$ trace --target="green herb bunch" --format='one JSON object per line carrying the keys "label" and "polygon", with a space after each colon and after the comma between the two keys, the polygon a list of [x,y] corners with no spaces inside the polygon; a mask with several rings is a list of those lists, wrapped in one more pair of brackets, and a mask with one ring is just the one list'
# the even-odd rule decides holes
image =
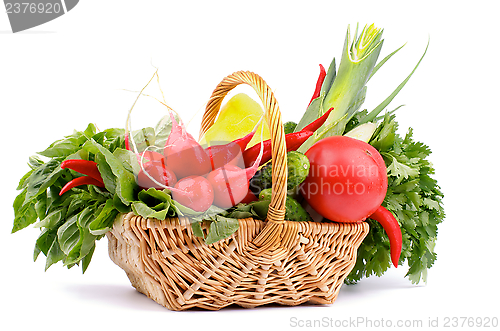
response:
{"label": "green herb bunch", "polygon": [[[396,132],[398,127],[394,114],[387,113],[376,129],[369,143],[379,151],[384,159],[388,172],[388,190],[382,205],[393,213],[400,224],[403,238],[403,243],[400,263],[407,261],[409,269],[406,275],[412,283],[427,282],[427,271],[433,264],[436,258],[434,248],[437,237],[438,225],[444,220],[445,214],[442,203],[443,194],[436,180],[431,177],[434,173],[434,168],[427,158],[431,153],[429,147],[422,143],[413,140],[411,127],[404,138]],[[370,226],[370,232],[359,247],[356,265],[346,279],[346,283],[354,283],[365,277],[372,275],[381,276],[390,266],[390,252],[389,241],[383,229],[378,222],[368,219]],[[350,126],[367,113],[361,112],[351,121]]]}

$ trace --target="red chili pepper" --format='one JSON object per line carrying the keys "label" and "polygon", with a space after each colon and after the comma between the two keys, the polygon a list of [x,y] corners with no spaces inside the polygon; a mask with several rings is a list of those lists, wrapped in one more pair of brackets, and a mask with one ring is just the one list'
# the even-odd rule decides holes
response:
{"label": "red chili pepper", "polygon": [[320,128],[325,122],[331,112],[334,108],[332,107],[319,118],[303,128],[301,131],[310,131],[314,132]]}
{"label": "red chili pepper", "polygon": [[78,172],[82,174],[87,175],[102,183],[103,183],[103,180],[97,166],[97,163],[93,161],[78,159],[70,159],[62,162],[61,164],[61,168],[64,169],[68,168]]}
{"label": "red chili pepper", "polygon": [[[300,131],[298,132],[290,133],[285,136],[287,151],[295,150],[301,146],[314,132],[310,131]],[[243,158],[245,163],[245,167],[248,167],[254,163],[257,158],[259,151],[259,145],[256,145],[248,149],[243,152]],[[264,149],[262,159],[260,165],[264,164],[271,159],[272,155],[271,145],[271,141],[270,139],[263,142],[263,147]]]}
{"label": "red chili pepper", "polygon": [[259,200],[258,199],[257,196],[249,189],[246,196],[239,202],[244,203],[248,203]]}
{"label": "red chili pepper", "polygon": [[326,76],[326,72],[324,67],[320,64],[320,73],[317,81],[315,90],[311,100],[309,104],[315,99],[320,96],[320,93],[322,85]]}
{"label": "red chili pepper", "polygon": [[[330,108],[326,113],[305,127],[300,131],[292,133],[285,135],[285,139],[287,148],[287,152],[295,150],[301,146],[316,130],[322,126],[328,117],[333,108]],[[246,168],[253,164],[257,158],[259,151],[260,146],[258,144],[242,152]],[[270,160],[272,155],[271,146],[271,141],[270,139],[263,142],[264,150],[262,159],[260,165],[265,163]]]}
{"label": "red chili pepper", "polygon": [[398,222],[395,218],[392,213],[382,206],[381,206],[368,218],[370,218],[380,223],[388,235],[390,246],[392,264],[397,268],[402,248],[402,235],[400,227]]}
{"label": "red chili pepper", "polygon": [[211,146],[205,149],[205,152],[209,155],[211,163],[212,169],[213,170],[223,166],[236,159],[246,148],[248,144],[254,136],[255,131],[252,132],[241,138],[235,140],[224,145],[217,145]]}
{"label": "red chili pepper", "polygon": [[89,176],[81,176],[83,177],[78,177],[74,179],[69,182],[63,187],[59,193],[60,197],[62,195],[71,189],[78,186],[83,185],[94,185],[100,187],[104,187],[104,184],[96,179]]}

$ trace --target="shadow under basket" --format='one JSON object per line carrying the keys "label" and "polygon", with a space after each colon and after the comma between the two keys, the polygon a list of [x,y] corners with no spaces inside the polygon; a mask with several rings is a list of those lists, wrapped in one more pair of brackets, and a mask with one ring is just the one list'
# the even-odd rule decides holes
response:
{"label": "shadow under basket", "polygon": [[287,188],[287,149],[281,115],[278,104],[272,91],[261,77],[249,71],[238,71],[224,78],[214,90],[208,102],[201,124],[201,136],[213,125],[223,100],[227,93],[240,84],[247,84],[253,87],[264,105],[264,116],[271,136],[272,166],[272,194],[266,221],[240,218],[238,230],[230,237],[210,245],[194,235],[188,218],[182,217],[163,220],[146,219],[131,213],[119,215],[108,234],[110,258],[125,271],[134,287],[158,303],[172,310],[182,310],[193,308],[217,310],[232,304],[250,308],[271,303],[294,306],[307,302],[319,304],[333,303],[345,278],[355,266],[358,247],[369,232],[369,225],[365,223],[339,223],[294,222],[285,220]]}
{"label": "shadow under basket", "polygon": [[138,291],[171,310],[182,310],[193,308],[217,310],[232,304],[248,308],[274,303],[293,306],[308,302],[318,304],[330,304],[335,301],[345,277],[350,273],[356,261],[357,249],[370,230],[366,222],[349,224],[304,222],[288,222],[297,233],[286,251],[282,246],[263,253],[251,243],[267,222],[251,219],[241,219],[238,231],[229,238],[207,246],[201,238],[194,236],[188,218],[174,218],[160,221],[142,218],[131,213],[119,215],[112,230],[108,233],[110,258],[125,271],[132,284]]}

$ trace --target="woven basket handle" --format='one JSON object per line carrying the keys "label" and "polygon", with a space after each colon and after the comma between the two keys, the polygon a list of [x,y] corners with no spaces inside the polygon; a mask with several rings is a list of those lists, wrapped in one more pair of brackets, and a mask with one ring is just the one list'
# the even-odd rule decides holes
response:
{"label": "woven basket handle", "polygon": [[265,117],[271,136],[272,160],[272,197],[267,217],[268,223],[265,228],[254,242],[260,246],[266,244],[275,244],[279,241],[281,236],[276,232],[281,232],[283,223],[284,224],[287,179],[287,164],[285,135],[278,104],[270,88],[260,76],[252,72],[246,71],[238,71],[224,78],[218,85],[213,92],[211,97],[208,102],[201,124],[200,137],[212,126],[219,111],[223,99],[232,89],[241,84],[247,84],[254,88],[261,100],[265,109]]}

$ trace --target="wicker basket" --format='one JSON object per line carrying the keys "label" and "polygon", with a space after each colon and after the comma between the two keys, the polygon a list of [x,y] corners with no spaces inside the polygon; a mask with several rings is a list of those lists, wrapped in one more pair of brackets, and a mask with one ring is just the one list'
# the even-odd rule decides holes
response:
{"label": "wicker basket", "polygon": [[266,221],[250,219],[240,219],[238,231],[230,237],[207,246],[201,238],[194,236],[188,219],[183,217],[162,220],[145,219],[132,213],[119,215],[111,231],[107,233],[110,258],[125,271],[134,287],[158,303],[172,310],[182,310],[193,308],[216,310],[232,304],[248,308],[273,303],[292,306],[308,302],[320,304],[333,303],[345,278],[353,268],[356,261],[357,249],[370,230],[366,222],[349,224],[284,221],[287,177],[286,150],[281,115],[273,93],[261,77],[251,72],[237,72],[223,79],[214,91],[208,103],[202,122],[201,133],[205,132],[214,122],[224,97],[237,85],[244,83],[253,87],[261,99],[266,111],[265,115],[270,131],[272,143],[273,195]]}

